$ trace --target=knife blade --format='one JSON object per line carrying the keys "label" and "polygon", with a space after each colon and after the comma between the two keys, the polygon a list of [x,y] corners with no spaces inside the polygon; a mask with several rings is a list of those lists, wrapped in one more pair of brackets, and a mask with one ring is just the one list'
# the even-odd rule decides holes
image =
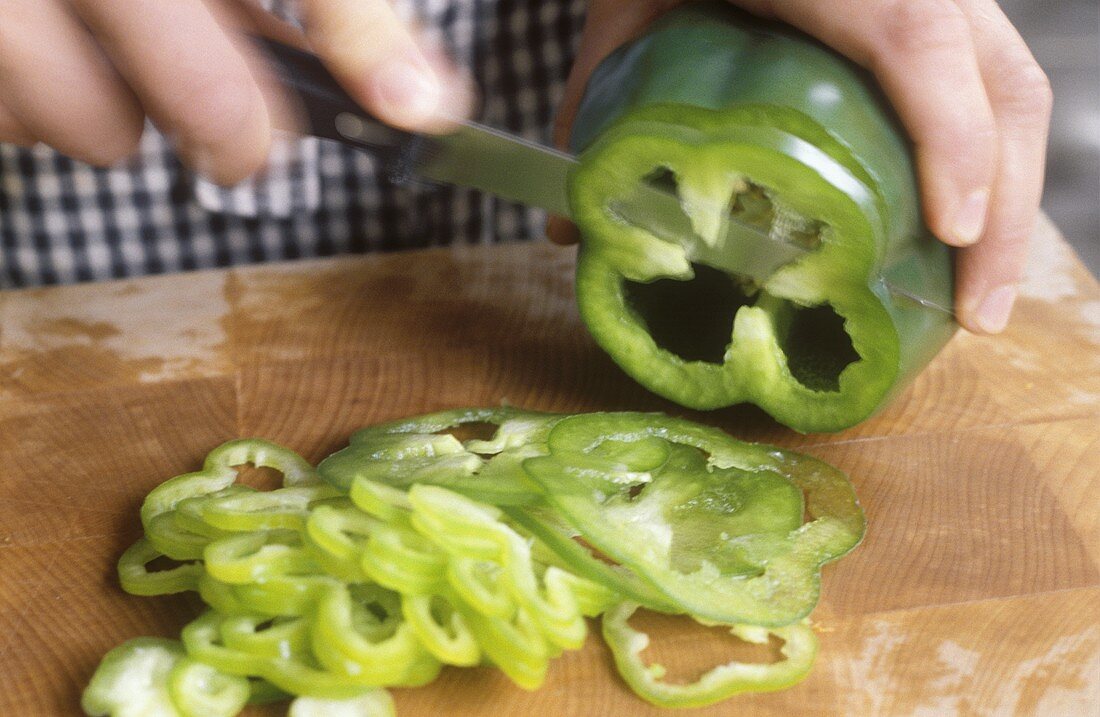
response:
{"label": "knife blade", "polygon": [[[417,134],[388,126],[373,117],[348,95],[315,55],[264,37],[252,37],[270,59],[280,84],[300,100],[309,134],[363,148],[375,155],[398,181],[427,181],[471,188],[564,216],[571,216],[567,190],[568,176],[578,162],[574,156],[475,122],[461,122],[452,133],[440,135]],[[706,264],[764,282],[776,269],[801,257],[810,249],[730,215],[726,218],[715,244],[706,249]],[[623,223],[639,226],[661,240],[689,246],[700,243],[682,241],[695,233],[678,196],[667,189],[643,183],[610,204],[609,209]],[[896,278],[884,276],[881,284],[893,295],[953,315],[945,302],[927,299],[919,287],[901,286],[897,282],[920,274],[904,267]]]}
{"label": "knife blade", "polygon": [[[443,183],[469,187],[565,216],[571,214],[566,190],[569,174],[578,161],[573,156],[473,122],[465,122],[452,134],[421,137],[407,152],[403,159],[403,170],[413,176]],[[779,267],[796,259],[805,251],[804,247],[774,237],[754,226],[738,221],[732,216],[717,244],[707,252],[708,264],[763,281]],[[641,227],[659,239],[680,245],[683,238],[692,236],[694,231],[677,195],[664,189],[642,183],[610,204],[609,209],[620,221]]]}

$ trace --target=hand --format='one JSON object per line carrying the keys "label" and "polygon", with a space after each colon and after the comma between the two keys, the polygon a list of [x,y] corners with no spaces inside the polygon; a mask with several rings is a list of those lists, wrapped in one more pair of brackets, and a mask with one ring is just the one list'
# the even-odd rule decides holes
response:
{"label": "hand", "polygon": [[[997,333],[1004,329],[1013,305],[1041,195],[1051,103],[1050,83],[994,0],[734,0],[734,4],[758,15],[780,19],[811,34],[874,73],[913,140],[926,223],[943,242],[960,248],[957,261],[956,310],[961,325],[974,332]],[[652,20],[680,2],[673,0],[593,0],[556,128],[556,141],[564,147],[589,74],[608,53],[641,33]],[[565,243],[575,239],[575,230],[566,222],[556,218],[547,229],[553,240]]]}
{"label": "hand", "polygon": [[245,28],[301,45],[310,43],[353,97],[386,122],[411,129],[440,129],[450,123],[443,110],[458,117],[472,104],[469,89],[458,73],[399,19],[385,0],[303,0],[306,36],[266,14],[250,0],[0,0],[0,141],[29,145],[41,141],[72,157],[99,165],[110,165],[132,154],[138,143],[146,115],[174,142],[184,161],[215,181],[232,185],[260,168],[268,155],[274,118],[291,112],[269,80],[264,63],[239,35]]}

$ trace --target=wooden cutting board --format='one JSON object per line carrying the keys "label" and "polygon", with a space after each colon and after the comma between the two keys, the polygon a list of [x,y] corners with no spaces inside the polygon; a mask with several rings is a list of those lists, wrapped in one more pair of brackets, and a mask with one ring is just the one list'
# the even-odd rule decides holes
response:
{"label": "wooden cutting board", "polygon": [[[114,561],[139,532],[137,507],[150,488],[170,476],[197,468],[207,450],[234,436],[261,436],[287,444],[315,461],[344,445],[351,431],[366,424],[449,407],[501,403],[552,411],[651,409],[685,413],[638,388],[599,351],[578,321],[572,297],[572,251],[536,245],[439,250],[320,261],[0,294],[0,715],[78,715],[78,696],[102,654],[126,638],[147,634],[173,636],[201,607],[193,597],[129,597],[118,588]],[[835,435],[799,435],[780,428],[755,410],[741,408],[694,416],[745,437],[805,450],[850,472],[869,517],[867,540],[856,552],[825,572],[823,598],[813,617],[822,642],[818,664],[804,684],[777,694],[746,696],[693,714],[813,715],[1098,714],[1100,705],[1100,289],[1048,222],[1037,231],[1030,271],[1014,322],[1000,339],[959,335],[896,404],[858,427]],[[601,641],[593,635],[583,649],[555,661],[545,686],[533,694],[513,687],[492,669],[448,670],[431,687],[395,691],[400,715],[647,715],[662,712],[639,701],[618,681]],[[659,629],[658,656],[691,670],[722,659],[727,642],[714,632],[651,620]]]}

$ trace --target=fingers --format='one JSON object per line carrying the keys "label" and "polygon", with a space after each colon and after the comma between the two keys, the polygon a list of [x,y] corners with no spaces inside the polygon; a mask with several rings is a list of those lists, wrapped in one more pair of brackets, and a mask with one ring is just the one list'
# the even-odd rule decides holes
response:
{"label": "fingers", "polygon": [[99,165],[113,164],[135,150],[143,125],[143,114],[135,97],[125,86],[86,30],[64,5],[54,0],[8,0],[3,6],[3,19],[0,23],[0,103],[5,108],[0,114],[0,139],[25,144],[40,140],[73,157]]}
{"label": "fingers", "polygon": [[383,121],[403,128],[417,130],[442,130],[468,115],[472,106],[472,93],[467,82],[436,53],[418,40],[385,0],[303,0],[308,40],[313,48],[354,98]]}
{"label": "fingers", "polygon": [[556,146],[562,149],[567,148],[573,123],[590,75],[605,57],[620,46],[641,34],[656,17],[679,4],[683,0],[667,0],[644,2],[629,0],[593,0],[589,5],[577,53],[569,75],[553,128],[553,140]]}
{"label": "fingers", "polygon": [[[663,0],[659,2],[636,2],[629,0],[594,0],[589,5],[578,51],[569,75],[553,128],[553,142],[558,148],[567,149],[573,123],[590,75],[605,57],[620,46],[641,34],[656,17],[678,4],[682,0]],[[580,239],[579,229],[567,217],[552,215],[547,220],[546,233],[551,242],[564,246],[578,243]]]}
{"label": "fingers", "polygon": [[248,60],[249,50],[230,38],[217,17],[202,0],[181,0],[135,3],[129,0],[72,0],[82,19],[89,25],[122,76],[140,98],[143,106],[160,130],[177,144],[177,150],[187,163],[215,181],[230,185],[256,171],[265,161],[271,141],[271,124],[267,105]]}
{"label": "fingers", "polygon": [[1038,211],[1042,190],[1047,139],[1052,99],[1049,82],[1012,25],[996,5],[988,0],[961,0],[960,5],[971,23],[978,58],[999,131],[1000,159],[992,190],[992,202],[984,234],[979,243],[960,252],[958,259],[956,304],[960,323],[970,330],[983,333],[999,333],[1007,323],[1016,295],[1016,286],[1022,275],[1030,236]]}
{"label": "fingers", "polygon": [[939,239],[959,247],[975,243],[981,235],[987,214],[998,152],[996,126],[979,67],[967,18],[952,0],[875,0],[868,2],[820,2],[816,0],[748,0],[742,3],[750,9],[773,15],[813,35],[873,72],[894,106],[914,143],[926,220]]}
{"label": "fingers", "polygon": [[575,224],[567,218],[559,215],[550,215],[547,222],[546,233],[551,242],[560,245],[569,245],[578,243],[579,239],[579,231]]}

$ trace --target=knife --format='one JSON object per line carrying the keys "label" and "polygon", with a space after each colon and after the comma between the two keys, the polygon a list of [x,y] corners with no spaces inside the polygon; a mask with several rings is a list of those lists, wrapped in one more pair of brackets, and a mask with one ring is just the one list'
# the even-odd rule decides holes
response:
{"label": "knife", "polygon": [[[351,98],[314,54],[265,37],[250,37],[268,57],[280,85],[299,100],[309,134],[364,149],[375,156],[394,181],[418,181],[453,185],[475,189],[566,217],[571,215],[567,192],[568,176],[577,163],[576,157],[472,121],[461,122],[453,132],[441,135],[419,134],[392,127],[376,119]],[[708,251],[708,265],[717,260],[726,266],[715,266],[764,282],[776,269],[799,258],[810,249],[730,216],[718,241],[719,251]],[[660,239],[679,244],[681,237],[692,235],[693,229],[676,193],[643,183],[608,207],[625,223],[640,226]],[[894,296],[953,315],[948,302],[924,299],[920,288],[900,285],[904,279],[917,275],[909,268],[898,272],[897,280],[886,274],[881,285]]]}

